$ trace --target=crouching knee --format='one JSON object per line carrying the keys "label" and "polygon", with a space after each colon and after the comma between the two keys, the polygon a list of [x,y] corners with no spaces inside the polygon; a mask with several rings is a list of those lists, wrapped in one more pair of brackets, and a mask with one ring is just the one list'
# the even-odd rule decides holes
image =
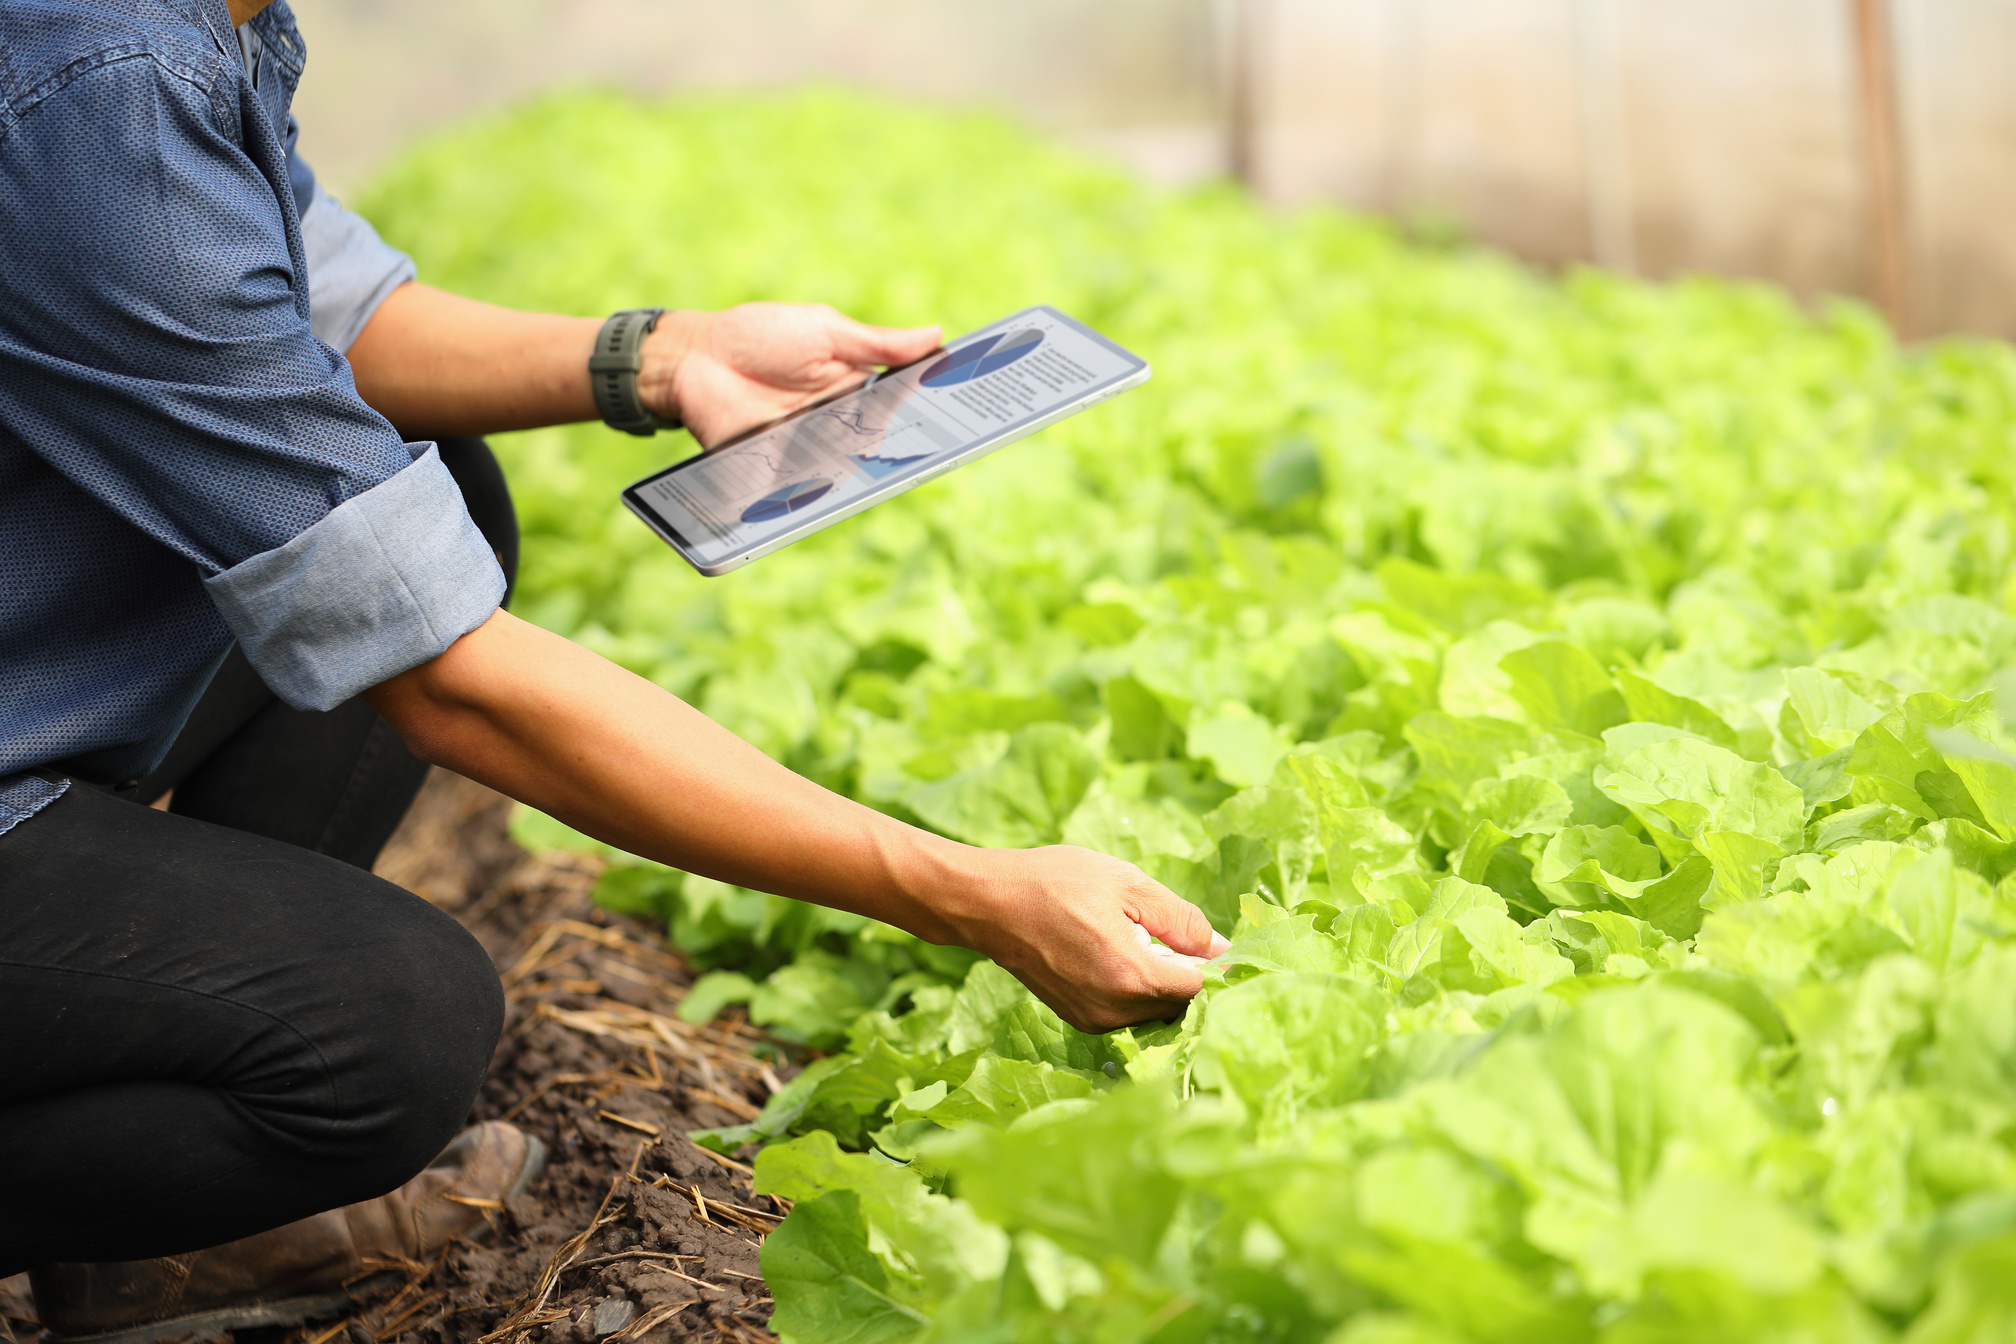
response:
{"label": "crouching knee", "polygon": [[464,1125],[483,1080],[503,1022],[504,1001],[496,970],[478,942],[449,916],[400,891],[407,903],[330,972],[341,980],[342,1028],[334,1040],[319,1041],[335,1081],[333,1114],[316,1146],[324,1168],[340,1175],[345,1202],[374,1197],[399,1185],[430,1162]]}

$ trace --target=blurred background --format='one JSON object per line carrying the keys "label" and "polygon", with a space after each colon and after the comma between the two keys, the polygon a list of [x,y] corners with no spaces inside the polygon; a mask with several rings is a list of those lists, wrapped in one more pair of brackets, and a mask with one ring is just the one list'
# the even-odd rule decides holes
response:
{"label": "blurred background", "polygon": [[[338,193],[356,187],[415,133],[564,84],[612,84],[655,95],[836,80],[937,103],[994,106],[1172,185],[1234,175],[1281,207],[1326,200],[1395,217],[1426,233],[1470,236],[1546,266],[1585,261],[1656,277],[1699,271],[1774,280],[1807,297],[1846,293],[1870,298],[1910,336],[1960,331],[2016,336],[2016,0],[1016,0],[736,0],[292,0],[312,54],[299,99],[304,151]],[[583,154],[622,155],[613,145],[582,145]]]}

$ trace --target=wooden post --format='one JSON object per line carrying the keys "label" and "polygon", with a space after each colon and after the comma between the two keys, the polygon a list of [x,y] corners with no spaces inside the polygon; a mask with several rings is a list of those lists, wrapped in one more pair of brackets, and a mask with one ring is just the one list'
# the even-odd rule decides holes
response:
{"label": "wooden post", "polygon": [[1383,197],[1386,211],[1402,225],[1412,223],[1421,201],[1425,47],[1424,18],[1419,9],[1424,0],[1387,0],[1382,10],[1385,27],[1384,91]]}
{"label": "wooden post", "polygon": [[1262,118],[1261,91],[1269,0],[1232,0],[1229,20],[1230,36],[1227,119],[1227,162],[1233,176],[1251,190],[1259,189]]}
{"label": "wooden post", "polygon": [[1893,17],[1889,0],[1850,0],[1856,45],[1860,119],[1862,123],[1869,246],[1871,296],[1888,316],[1899,338],[1909,338],[1912,326],[1906,168],[1896,68]]}
{"label": "wooden post", "polygon": [[1578,108],[1584,161],[1588,240],[1592,259],[1601,266],[1628,273],[1637,271],[1634,198],[1620,42],[1617,27],[1616,0],[1576,0],[1573,12],[1577,60]]}

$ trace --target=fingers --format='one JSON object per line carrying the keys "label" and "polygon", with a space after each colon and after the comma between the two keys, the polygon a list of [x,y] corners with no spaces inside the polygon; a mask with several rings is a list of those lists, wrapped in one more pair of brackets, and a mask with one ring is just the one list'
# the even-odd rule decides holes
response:
{"label": "fingers", "polygon": [[1149,967],[1154,995],[1163,1006],[1159,1015],[1166,1017],[1180,1016],[1203,987],[1203,960],[1177,956],[1153,958]]}
{"label": "fingers", "polygon": [[[1103,1031],[1143,1021],[1179,1017],[1202,986],[1207,957],[1230,945],[1212,930],[1198,908],[1135,873],[1138,882],[1153,890],[1146,900],[1129,908],[1127,932],[1120,936],[1129,965],[1117,982],[1110,980],[1102,988],[1107,1002],[1098,1008],[1066,1017],[1082,1030]],[[1169,945],[1169,937],[1183,940],[1192,952]]]}
{"label": "fingers", "polygon": [[1140,927],[1178,953],[1202,960],[1219,955],[1230,946],[1229,940],[1217,933],[1199,908],[1157,884],[1150,882],[1151,893],[1128,911]]}
{"label": "fingers", "polygon": [[1178,954],[1148,955],[1124,972],[1125,991],[1111,984],[1096,988],[1084,984],[1052,983],[1038,977],[1018,976],[1031,991],[1073,1028],[1094,1035],[1124,1027],[1180,1019],[1203,986],[1202,962]]}
{"label": "fingers", "polygon": [[943,330],[937,326],[903,329],[870,326],[836,315],[831,337],[833,358],[844,363],[862,366],[892,366],[910,363],[938,349]]}
{"label": "fingers", "polygon": [[1074,846],[1059,845],[1033,850],[968,850],[984,880],[969,890],[969,902],[946,907],[952,938],[994,957],[1064,1019],[1082,1031],[1101,1032],[1138,1022],[1179,1016],[1203,986],[1205,961],[1230,945],[1213,931],[1201,910],[1149,878],[1134,864]]}

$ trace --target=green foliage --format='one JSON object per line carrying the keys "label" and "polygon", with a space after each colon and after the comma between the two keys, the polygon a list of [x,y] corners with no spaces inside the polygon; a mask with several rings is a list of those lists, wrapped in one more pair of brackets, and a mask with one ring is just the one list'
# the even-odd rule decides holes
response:
{"label": "green foliage", "polygon": [[[819,94],[659,107],[582,94],[549,100],[421,146],[363,204],[431,279],[497,301],[594,313],[645,301],[708,308],[755,298],[825,299],[872,321],[970,326],[1034,301],[1059,303],[1152,359],[1149,387],[722,580],[698,580],[618,507],[616,489],[679,450],[586,427],[500,439],[527,529],[521,612],[661,682],[802,772],[873,806],[976,844],[1084,843],[1121,855],[1197,902],[1235,942],[1182,1022],[1091,1038],[1067,1027],[997,967],[867,922],[647,866],[613,867],[604,899],[661,916],[710,976],[688,1010],[741,1002],[778,1033],[831,1049],[719,1146],[764,1139],[758,1180],[799,1203],[763,1254],[787,1340],[1401,1342],[1993,1339],[2016,1327],[2016,756],[1993,690],[2015,653],[2016,364],[2002,346],[1950,343],[1904,353],[1863,309],[1803,313],[1775,291],[1697,280],[1659,287],[1589,272],[1550,281],[1482,252],[1411,247],[1380,227],[1326,212],[1270,217],[1228,190],[1162,196],[984,117],[945,117]],[[531,817],[529,839],[579,843]]]}

